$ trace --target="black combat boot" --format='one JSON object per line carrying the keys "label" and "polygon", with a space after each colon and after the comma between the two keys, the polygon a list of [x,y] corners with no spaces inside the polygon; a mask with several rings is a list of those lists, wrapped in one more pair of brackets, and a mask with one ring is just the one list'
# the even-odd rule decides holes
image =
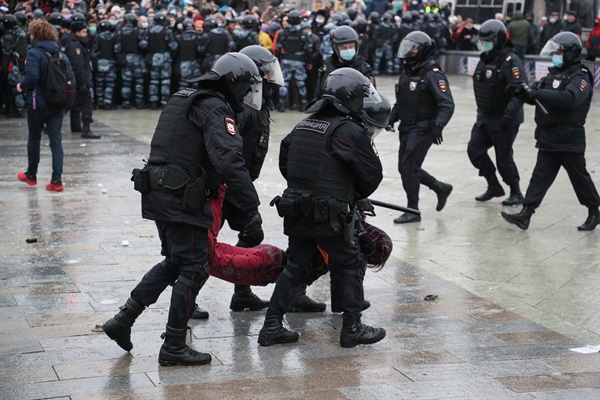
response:
{"label": "black combat boot", "polygon": [[81,138],[90,139],[100,139],[101,137],[101,135],[96,134],[91,131],[90,126],[89,124],[84,124],[82,131]]}
{"label": "black combat boot", "polygon": [[307,284],[299,284],[296,289],[295,295],[288,309],[288,312],[323,312],[326,308],[326,304],[321,302],[317,302],[306,295]]}
{"label": "black combat boot", "polygon": [[361,323],[361,314],[353,316],[343,314],[343,324],[340,339],[341,347],[348,348],[354,347],[360,344],[372,344],[381,341],[386,335],[386,331],[382,328],[375,328]]}
{"label": "black combat boot", "polygon": [[270,303],[261,299],[251,291],[250,286],[240,285],[235,285],[234,293],[231,300],[230,305],[230,309],[233,311],[243,311],[247,309],[251,311],[261,310],[267,308]]}
{"label": "black combat boot", "polygon": [[522,204],[522,203],[524,199],[523,195],[520,189],[519,182],[510,185],[510,193],[509,197],[502,201],[502,205],[505,206],[516,206]]}
{"label": "black combat boot", "polygon": [[258,336],[258,343],[262,346],[269,346],[277,344],[290,343],[297,342],[299,338],[299,334],[297,332],[291,331],[282,326],[283,316],[273,314],[269,309],[266,315],[264,324]]}
{"label": "black combat boot", "polygon": [[535,212],[534,208],[530,206],[523,206],[522,210],[517,214],[509,214],[505,212],[501,212],[502,217],[509,223],[517,225],[521,230],[527,230],[529,225],[532,214]]}
{"label": "black combat boot", "polygon": [[429,188],[436,193],[438,200],[436,207],[436,211],[441,211],[444,207],[449,196],[453,189],[453,186],[436,180],[436,182]]}
{"label": "black combat boot", "polygon": [[597,207],[593,208],[593,207],[588,209],[588,216],[585,222],[577,228],[580,231],[591,231],[595,229],[599,222],[600,218],[600,212],[598,208]]}
{"label": "black combat boot", "polygon": [[133,348],[133,344],[131,342],[131,328],[137,318],[143,311],[144,307],[133,300],[134,299],[129,298],[124,305],[120,307],[120,312],[104,323],[102,327],[105,334],[115,341],[120,347],[129,352]]}
{"label": "black combat boot", "polygon": [[181,365],[186,366],[201,365],[210,363],[212,358],[210,354],[197,352],[186,344],[186,338],[187,328],[181,328],[179,329],[166,325],[166,331],[161,337],[165,339],[159,353],[159,364],[163,366],[168,366]]}
{"label": "black combat boot", "polygon": [[474,198],[478,201],[483,202],[488,201],[495,197],[500,197],[505,195],[505,191],[500,184],[495,174],[491,175],[485,177],[488,184],[487,190],[481,195]]}
{"label": "black combat boot", "polygon": [[417,222],[421,221],[421,217],[422,216],[413,214],[407,213],[403,213],[403,214],[392,221],[395,223],[400,224]]}
{"label": "black combat boot", "polygon": [[195,304],[194,310],[193,310],[191,316],[190,314],[190,319],[204,320],[209,318],[209,312],[199,307],[198,304]]}

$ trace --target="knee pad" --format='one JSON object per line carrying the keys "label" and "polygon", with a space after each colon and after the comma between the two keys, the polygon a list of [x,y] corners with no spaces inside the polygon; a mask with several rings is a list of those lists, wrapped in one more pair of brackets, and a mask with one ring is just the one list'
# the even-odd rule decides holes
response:
{"label": "knee pad", "polygon": [[304,283],[306,280],[310,271],[311,265],[306,265],[296,264],[288,261],[283,272],[282,273],[286,275],[294,284]]}
{"label": "knee pad", "polygon": [[180,267],[180,273],[177,279],[178,281],[187,286],[197,295],[208,279],[210,275],[208,263],[203,264],[195,264],[183,266]]}

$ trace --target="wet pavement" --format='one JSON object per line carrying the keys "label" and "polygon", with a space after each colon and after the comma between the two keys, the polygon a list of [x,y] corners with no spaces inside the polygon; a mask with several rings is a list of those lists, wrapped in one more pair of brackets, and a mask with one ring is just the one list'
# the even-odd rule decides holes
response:
{"label": "wet pavement", "polygon": [[[37,188],[17,181],[16,174],[26,166],[26,120],[0,119],[0,196],[2,236],[0,243],[0,399],[151,399],[172,398],[231,399],[504,399],[583,400],[600,398],[600,353],[582,355],[568,349],[589,345],[600,345],[600,231],[580,232],[575,228],[585,220],[588,211],[579,204],[563,170],[525,232],[502,220],[500,199],[480,204],[473,199],[486,188],[467,158],[466,148],[474,118],[472,88],[467,77],[451,76],[449,81],[457,103],[457,111],[444,133],[444,145],[432,148],[424,166],[431,174],[455,187],[443,212],[435,212],[435,194],[424,187],[421,191],[422,222],[401,226],[391,223],[399,213],[381,208],[369,222],[386,230],[394,241],[394,253],[382,271],[366,273],[365,294],[373,306],[363,314],[363,322],[386,328],[388,337],[374,345],[346,349],[339,347],[340,315],[329,312],[329,286],[326,276],[308,289],[311,296],[328,304],[324,314],[288,314],[289,327],[302,333],[298,343],[261,348],[256,342],[265,312],[231,312],[228,305],[234,286],[213,277],[202,290],[197,301],[211,313],[207,321],[190,321],[195,349],[213,354],[213,363],[198,367],[158,367],[157,358],[168,310],[169,289],[138,319],[133,329],[133,351],[126,353],[95,328],[118,311],[141,276],[161,258],[154,223],[141,219],[138,195],[129,179],[131,170],[143,164],[159,111],[95,111],[93,129],[103,137],[97,141],[82,140],[63,126],[65,160],[63,193],[46,192],[45,185],[50,178],[50,151],[44,139]],[[257,182],[267,243],[286,247],[281,221],[268,202],[285,186],[277,168],[278,142],[304,114],[274,112],[270,152],[262,175]],[[385,178],[373,199],[406,205],[397,166],[398,135],[384,131],[375,140],[385,168]],[[525,122],[515,144],[515,156],[525,190],[535,163],[532,108],[527,107]],[[587,123],[587,168],[600,188],[600,100],[597,93]],[[394,78],[379,78],[379,87],[393,100]],[[235,244],[235,234],[224,228],[220,240]],[[270,297],[272,285],[253,290],[264,298]],[[423,300],[429,293],[439,296],[433,301]],[[37,243],[25,243],[28,238],[37,238]]]}

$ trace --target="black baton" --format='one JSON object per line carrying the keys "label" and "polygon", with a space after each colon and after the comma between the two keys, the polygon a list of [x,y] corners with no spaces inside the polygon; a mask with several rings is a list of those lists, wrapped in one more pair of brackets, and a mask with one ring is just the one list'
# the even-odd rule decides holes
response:
{"label": "black baton", "polygon": [[416,209],[409,208],[393,204],[379,201],[377,200],[369,199],[369,200],[373,205],[382,207],[398,211],[400,211],[415,215],[419,215],[421,214],[420,210]]}
{"label": "black baton", "polygon": [[548,115],[550,113],[547,110],[536,97],[534,100],[536,104],[541,110],[544,114]]}

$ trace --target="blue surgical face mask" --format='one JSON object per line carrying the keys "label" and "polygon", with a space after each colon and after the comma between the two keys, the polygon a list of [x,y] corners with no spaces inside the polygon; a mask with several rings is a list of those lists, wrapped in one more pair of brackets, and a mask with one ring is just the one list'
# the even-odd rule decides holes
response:
{"label": "blue surgical face mask", "polygon": [[354,49],[348,49],[344,50],[340,50],[339,52],[340,54],[340,58],[345,61],[349,61],[353,59],[354,58],[356,54],[356,50]]}
{"label": "blue surgical face mask", "polygon": [[481,43],[483,51],[486,52],[490,52],[493,48],[495,43],[487,41],[482,41]]}
{"label": "blue surgical face mask", "polygon": [[89,27],[88,26],[88,31],[93,34],[95,34],[97,30],[97,27],[93,26]]}
{"label": "blue surgical face mask", "polygon": [[560,68],[563,66],[563,55],[561,55],[553,54],[552,59],[552,61],[555,67]]}
{"label": "blue surgical face mask", "polygon": [[556,18],[549,18],[549,22],[551,23],[555,23],[556,22]]}

